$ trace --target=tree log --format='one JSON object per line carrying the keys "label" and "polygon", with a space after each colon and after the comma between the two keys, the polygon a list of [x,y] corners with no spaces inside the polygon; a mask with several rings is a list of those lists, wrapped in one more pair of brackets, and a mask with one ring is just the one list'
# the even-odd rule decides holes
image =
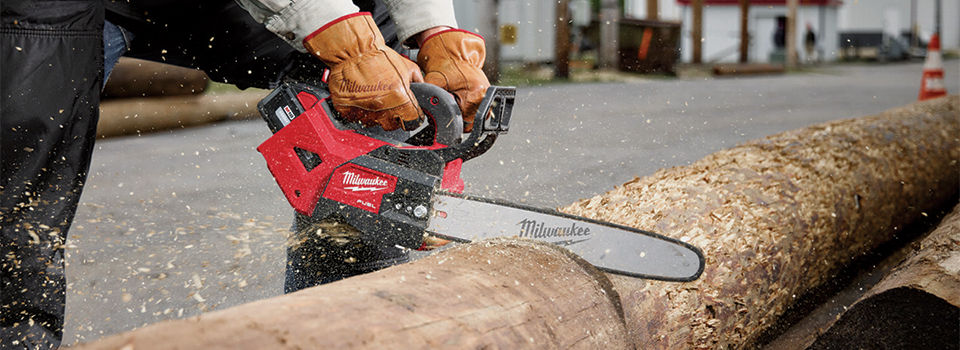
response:
{"label": "tree log", "polygon": [[136,134],[199,125],[224,120],[230,118],[255,118],[260,116],[256,108],[258,102],[267,94],[263,90],[250,90],[249,91],[218,94],[132,98],[109,100],[100,103],[101,111],[96,133],[100,138],[130,134]]}
{"label": "tree log", "polygon": [[812,349],[863,348],[895,348],[960,349],[960,205],[958,205],[929,236],[921,241],[919,251],[897,267],[851,307],[813,344]]}
{"label": "tree log", "polygon": [[549,348],[614,349],[627,347],[623,322],[615,293],[599,271],[560,248],[533,242],[485,242],[457,247],[412,263],[330,284],[199,316],[192,319],[162,322],[142,329],[107,338],[76,349],[334,349],[358,348],[389,349],[440,348],[508,349],[516,347]]}
{"label": "tree log", "polygon": [[785,72],[784,66],[779,64],[759,63],[729,63],[725,64],[717,64],[713,66],[713,71],[714,75],[722,76],[737,75],[748,75],[771,74],[781,74]]}
{"label": "tree log", "polygon": [[957,118],[960,102],[955,95],[886,112],[876,116],[828,123],[776,135],[716,153],[688,166],[662,170],[649,177],[636,179],[605,194],[573,204],[562,210],[678,237],[703,249],[708,261],[702,278],[690,283],[657,282],[603,274],[557,248],[520,241],[481,242],[454,248],[424,259],[355,278],[188,319],[164,322],[79,347],[83,349],[228,348],[517,348],[709,348],[750,346],[801,293],[823,282],[847,261],[890,239],[898,229],[957,193],[960,123]]}
{"label": "tree log", "polygon": [[688,166],[662,170],[651,176],[631,181],[608,193],[573,204],[562,211],[649,230],[676,237],[702,248],[708,261],[701,279],[685,284],[655,282],[612,276],[612,280],[622,298],[631,342],[644,349],[748,347],[792,304],[795,298],[826,281],[848,261],[893,238],[898,229],[957,195],[960,152],[960,98],[952,96],[929,103],[918,103],[870,117],[830,122],[768,137],[713,154]]}
{"label": "tree log", "polygon": [[201,94],[205,90],[209,82],[207,75],[201,70],[187,68],[151,61],[126,57],[122,57],[114,67],[102,93],[104,98],[131,97],[168,96]]}

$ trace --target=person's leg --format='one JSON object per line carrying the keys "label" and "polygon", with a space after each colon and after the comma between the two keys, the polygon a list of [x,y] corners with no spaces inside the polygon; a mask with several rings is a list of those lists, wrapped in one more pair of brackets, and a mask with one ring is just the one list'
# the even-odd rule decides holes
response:
{"label": "person's leg", "polygon": [[128,33],[124,29],[109,21],[105,21],[104,26],[103,40],[104,50],[104,63],[103,86],[108,80],[113,68],[121,57],[126,53],[129,41],[131,40],[132,34]]}
{"label": "person's leg", "polygon": [[[292,239],[288,242],[285,293],[291,293],[301,289],[332,282],[346,278],[379,270],[391,266],[409,261],[409,252],[392,245],[388,246],[364,240],[360,237],[359,232],[332,219],[317,221],[296,213]],[[354,0],[361,10],[371,13],[388,46],[401,53],[411,57],[399,40],[395,25],[382,1],[378,0]],[[286,77],[298,80],[299,71]],[[307,62],[320,62],[312,57]]]}
{"label": "person's leg", "polygon": [[393,246],[385,247],[363,241],[359,232],[333,219],[315,221],[296,213],[292,236],[288,243],[286,273],[284,292],[288,293],[318,285],[337,281],[346,278],[379,270],[391,266],[409,261],[409,254],[404,250]]}
{"label": "person's leg", "polygon": [[2,172],[0,179],[0,348],[56,348],[61,342],[65,300],[64,244],[86,177],[95,138],[103,60],[103,10],[101,1],[36,1],[22,2],[4,1],[2,5],[2,23],[0,27],[0,71],[0,165]]}

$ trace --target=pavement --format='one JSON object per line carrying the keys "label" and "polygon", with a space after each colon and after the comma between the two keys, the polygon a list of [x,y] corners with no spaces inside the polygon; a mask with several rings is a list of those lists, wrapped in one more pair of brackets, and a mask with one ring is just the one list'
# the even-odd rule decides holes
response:
{"label": "pavement", "polygon": [[[89,341],[167,319],[182,318],[282,294],[285,237],[292,220],[292,212],[254,148],[271,134],[261,120],[223,122],[207,126],[101,140],[97,144],[87,185],[68,241],[67,258],[68,294],[64,344]],[[522,202],[543,207],[556,207],[606,191],[638,176],[649,175],[661,168],[688,164],[706,155],[748,140],[825,121],[870,115],[917,100],[921,63],[823,66],[788,75],[688,80],[651,79],[617,83],[574,83],[519,88],[510,134],[503,136],[489,153],[465,164],[463,173],[468,193]],[[960,62],[946,61],[947,90],[953,93],[960,91]]]}

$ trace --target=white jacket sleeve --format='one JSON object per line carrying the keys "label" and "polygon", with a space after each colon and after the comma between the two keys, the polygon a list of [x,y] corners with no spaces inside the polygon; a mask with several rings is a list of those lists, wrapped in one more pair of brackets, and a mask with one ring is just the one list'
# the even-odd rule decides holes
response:
{"label": "white jacket sleeve", "polygon": [[[296,49],[305,52],[302,41],[307,36],[329,22],[348,14],[359,12],[359,8],[350,0],[237,0],[240,6],[247,10],[255,20],[288,42]],[[398,28],[398,37],[404,42],[417,33],[436,26],[457,27],[452,0],[383,0]]]}
{"label": "white jacket sleeve", "polygon": [[247,10],[256,21],[264,24],[266,28],[290,43],[295,49],[305,52],[302,41],[306,37],[324,25],[336,19],[348,14],[359,12],[359,8],[349,0],[237,0],[240,6]]}
{"label": "white jacket sleeve", "polygon": [[414,35],[424,30],[438,26],[448,26],[453,28],[457,28],[457,23],[452,0],[383,0],[387,5],[391,15],[398,28],[398,36],[401,42],[405,42]]}

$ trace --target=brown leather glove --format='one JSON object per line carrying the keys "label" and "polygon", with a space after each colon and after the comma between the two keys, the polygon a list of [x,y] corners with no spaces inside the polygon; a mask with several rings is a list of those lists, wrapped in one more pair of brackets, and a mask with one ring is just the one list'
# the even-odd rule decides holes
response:
{"label": "brown leather glove", "polygon": [[423,42],[417,59],[420,66],[425,74],[424,81],[439,86],[452,93],[456,98],[462,113],[464,124],[464,131],[468,132],[472,129],[478,106],[490,84],[482,70],[485,57],[485,48],[483,38],[476,34],[458,29],[449,29],[430,36]]}
{"label": "brown leather glove", "polygon": [[411,82],[423,82],[422,75],[417,65],[386,46],[383,38],[370,14],[365,12],[345,16],[325,25],[304,39],[303,44],[307,50],[330,67],[328,82],[334,108],[348,121],[358,121],[365,125],[380,125],[386,130],[402,129],[411,130],[417,127],[422,119],[422,113],[409,86]]}

